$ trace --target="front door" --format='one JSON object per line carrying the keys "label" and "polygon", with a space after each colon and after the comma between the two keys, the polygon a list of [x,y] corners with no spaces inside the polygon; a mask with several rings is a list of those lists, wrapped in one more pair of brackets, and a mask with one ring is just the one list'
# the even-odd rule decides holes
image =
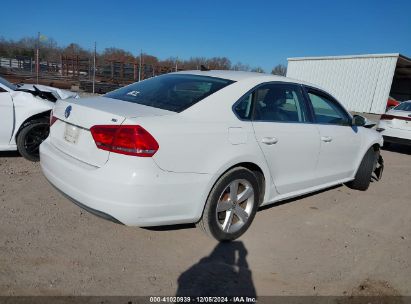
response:
{"label": "front door", "polygon": [[320,133],[321,143],[321,148],[317,170],[321,184],[324,184],[349,178],[353,176],[356,169],[356,162],[361,143],[361,135],[359,128],[351,125],[351,117],[339,103],[331,96],[321,91],[309,88],[307,88],[307,92],[312,108],[315,120]]}

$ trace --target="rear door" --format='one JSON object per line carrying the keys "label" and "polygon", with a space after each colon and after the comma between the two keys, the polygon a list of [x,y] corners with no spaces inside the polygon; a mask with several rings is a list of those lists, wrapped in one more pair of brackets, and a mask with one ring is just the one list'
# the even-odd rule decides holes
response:
{"label": "rear door", "polygon": [[306,87],[306,91],[314,118],[320,134],[321,144],[321,148],[317,170],[318,177],[320,180],[321,184],[332,182],[351,177],[354,173],[356,169],[355,165],[358,158],[361,145],[361,131],[359,127],[351,126],[351,117],[341,105],[330,95],[322,91],[310,87]]}
{"label": "rear door", "polygon": [[0,146],[8,146],[11,138],[14,126],[14,116],[13,101],[10,93],[1,87],[0,88]]}
{"label": "rear door", "polygon": [[316,125],[310,123],[309,119],[309,115],[303,95],[301,86],[295,84],[281,83],[274,83],[261,86],[253,92],[254,110],[253,125],[257,141],[265,157],[277,190],[281,194],[283,194],[305,189],[316,185],[316,168],[320,147],[320,140],[318,131]]}

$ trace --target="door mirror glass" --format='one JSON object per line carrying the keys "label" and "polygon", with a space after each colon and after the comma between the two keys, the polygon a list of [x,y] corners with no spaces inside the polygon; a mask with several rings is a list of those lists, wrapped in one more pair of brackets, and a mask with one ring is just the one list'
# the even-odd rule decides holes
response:
{"label": "door mirror glass", "polygon": [[364,126],[366,123],[366,119],[362,116],[358,115],[354,115],[352,121],[352,125],[355,126]]}

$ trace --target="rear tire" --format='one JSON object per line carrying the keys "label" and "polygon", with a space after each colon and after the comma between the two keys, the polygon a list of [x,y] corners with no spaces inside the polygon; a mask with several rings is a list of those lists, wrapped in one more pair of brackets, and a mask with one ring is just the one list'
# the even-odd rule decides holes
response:
{"label": "rear tire", "polygon": [[19,132],[16,141],[18,150],[21,155],[28,160],[35,162],[39,161],[39,147],[42,142],[48,137],[49,133],[49,123],[47,119],[38,119],[26,123]]}
{"label": "rear tire", "polygon": [[219,241],[231,241],[241,236],[249,227],[255,216],[260,200],[260,193],[259,184],[257,178],[252,171],[242,167],[236,167],[226,172],[216,183],[209,194],[202,217],[197,226],[202,229],[205,233]]}
{"label": "rear tire", "polygon": [[364,156],[358,169],[354,180],[346,184],[350,188],[363,191],[367,190],[370,184],[373,170],[376,163],[377,158],[377,154],[372,147],[371,147]]}

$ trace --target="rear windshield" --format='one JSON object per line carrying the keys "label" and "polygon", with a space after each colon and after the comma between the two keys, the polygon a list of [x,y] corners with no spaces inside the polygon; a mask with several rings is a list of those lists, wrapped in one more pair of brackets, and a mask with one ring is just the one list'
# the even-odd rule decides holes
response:
{"label": "rear windshield", "polygon": [[398,106],[394,108],[395,110],[410,111],[411,111],[411,102],[402,102],[402,103],[398,105]]}
{"label": "rear windshield", "polygon": [[104,95],[107,97],[135,103],[153,107],[176,112],[180,112],[188,108],[201,100],[234,82],[230,80],[211,77],[185,74],[168,74],[149,79],[129,85]]}

